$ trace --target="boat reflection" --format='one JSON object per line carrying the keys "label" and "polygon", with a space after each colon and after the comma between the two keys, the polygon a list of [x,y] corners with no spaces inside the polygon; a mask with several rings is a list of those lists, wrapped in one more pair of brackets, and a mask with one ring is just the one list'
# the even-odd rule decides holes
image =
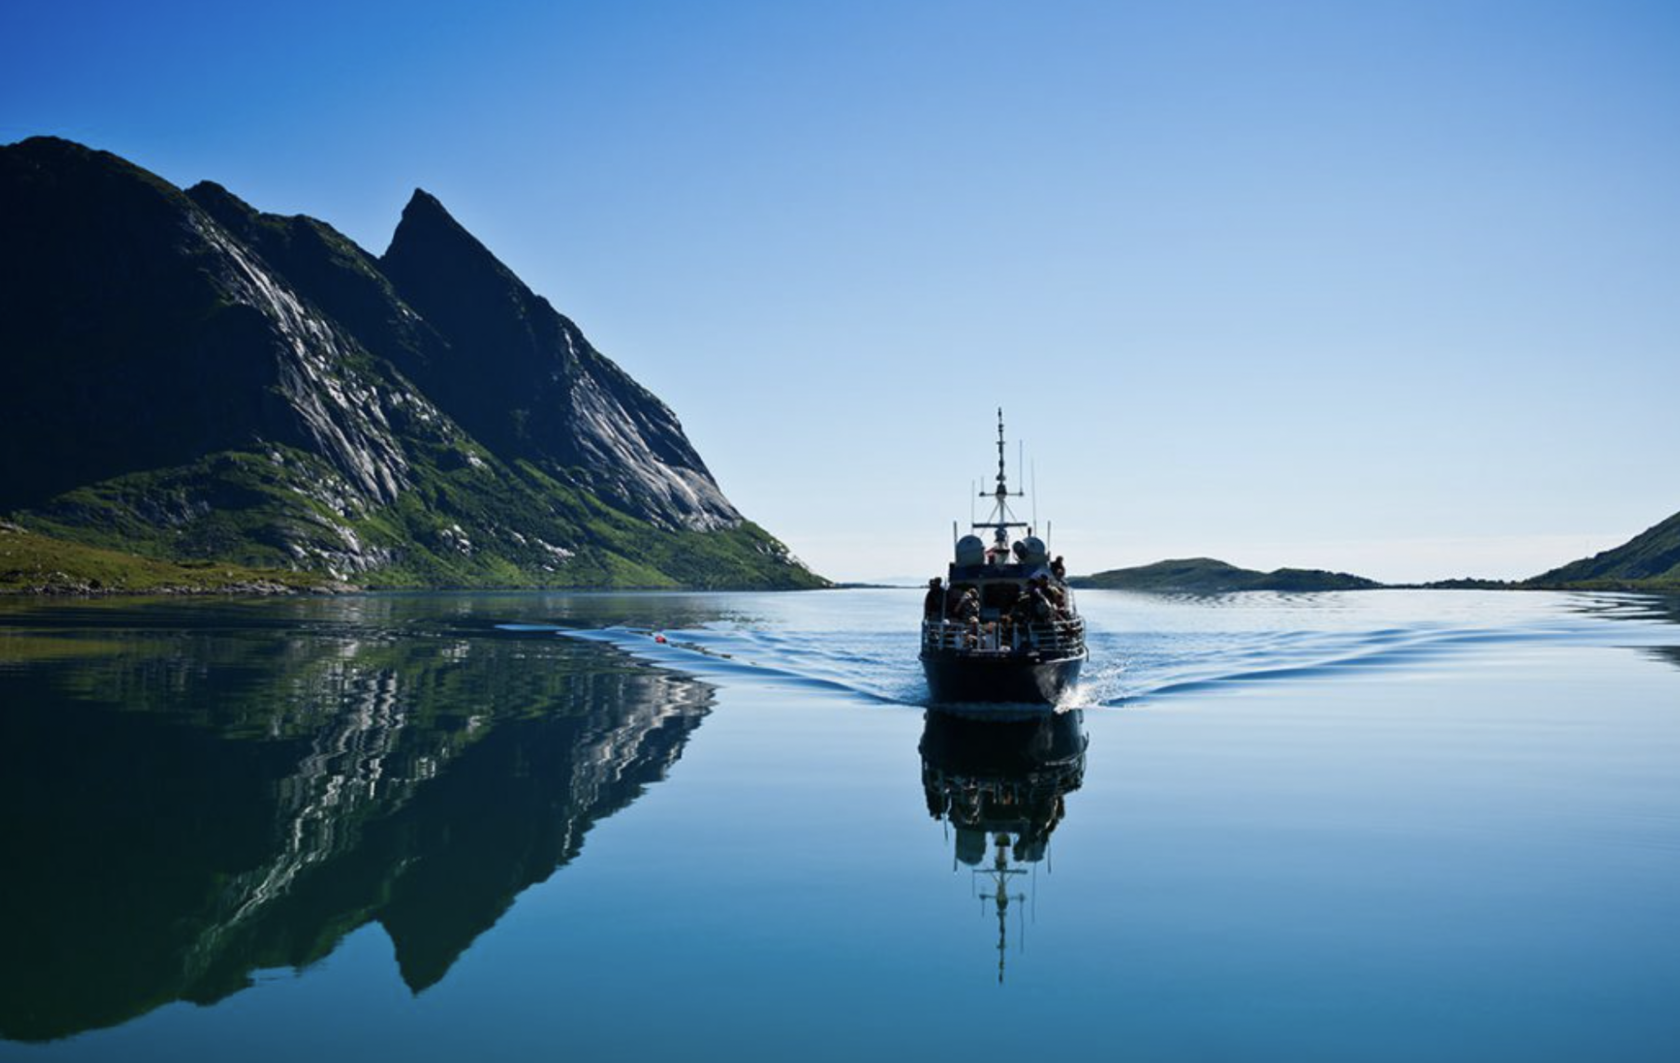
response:
{"label": "boat reflection", "polygon": [[1047,859],[1050,837],[1065,814],[1065,796],[1082,785],[1087,742],[1080,711],[1048,712],[1023,719],[992,719],[929,709],[921,741],[922,779],[928,810],[935,819],[949,823],[954,833],[954,861],[971,869],[978,896],[995,910],[998,926],[998,982],[1003,982],[1007,952],[1008,918],[1011,905],[1025,902],[1024,884],[1031,866]]}

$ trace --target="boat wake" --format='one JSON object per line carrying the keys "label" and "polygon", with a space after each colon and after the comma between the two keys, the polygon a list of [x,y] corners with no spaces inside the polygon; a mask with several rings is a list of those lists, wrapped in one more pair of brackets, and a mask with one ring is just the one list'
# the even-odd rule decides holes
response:
{"label": "boat wake", "polygon": [[[1370,671],[1415,669],[1454,655],[1526,646],[1671,646],[1680,642],[1672,617],[1652,613],[1647,600],[1578,596],[1541,603],[1532,595],[1495,595],[1494,608],[1478,611],[1436,592],[1417,592],[1451,608],[1420,616],[1416,608],[1385,610],[1396,601],[1367,591],[1363,601],[1352,595],[1287,596],[1251,595],[1215,599],[1155,600],[1140,611],[1136,596],[1128,596],[1121,609],[1086,594],[1090,655],[1082,680],[1062,706],[1085,708],[1121,707],[1191,693]],[[499,625],[506,631],[547,632],[608,643],[659,665],[720,682],[773,681],[850,694],[883,704],[925,706],[929,692],[918,661],[916,636],[898,614],[881,627],[857,626],[821,631],[808,624],[778,625],[774,618],[734,618],[708,625],[671,629],[619,626],[585,629],[538,624]]]}

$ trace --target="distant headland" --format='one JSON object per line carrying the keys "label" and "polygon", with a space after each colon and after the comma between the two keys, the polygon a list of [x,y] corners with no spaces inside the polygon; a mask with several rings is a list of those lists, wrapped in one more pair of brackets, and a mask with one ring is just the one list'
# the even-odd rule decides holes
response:
{"label": "distant headland", "polygon": [[1074,587],[1167,593],[1208,594],[1248,591],[1300,592],[1391,588],[1589,590],[1671,593],[1680,592],[1680,516],[1679,512],[1620,546],[1524,580],[1513,581],[1461,578],[1405,585],[1384,584],[1364,577],[1319,569],[1282,568],[1269,572],[1252,571],[1210,558],[1180,559],[1074,577],[1069,581]]}
{"label": "distant headland", "polygon": [[1315,591],[1368,589],[1383,586],[1376,581],[1349,574],[1313,569],[1282,568],[1269,572],[1244,569],[1219,560],[1207,558],[1162,560],[1148,565],[1104,571],[1089,576],[1075,577],[1069,581],[1075,588],[1085,588],[1184,593],[1221,593],[1241,591]]}

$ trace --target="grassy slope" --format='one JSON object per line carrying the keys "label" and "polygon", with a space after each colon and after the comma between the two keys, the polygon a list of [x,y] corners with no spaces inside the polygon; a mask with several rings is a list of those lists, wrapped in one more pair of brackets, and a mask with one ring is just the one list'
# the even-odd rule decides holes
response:
{"label": "grassy slope", "polygon": [[1680,514],[1675,514],[1621,546],[1549,571],[1526,582],[1524,586],[1549,589],[1617,590],[1680,592]]}
{"label": "grassy slope", "polygon": [[28,532],[13,525],[0,523],[0,593],[114,593],[300,591],[320,587],[326,582],[318,575],[279,569],[256,568],[213,562],[182,564],[62,540]]}
{"label": "grassy slope", "polygon": [[[275,447],[270,453],[220,452],[180,468],[132,474],[81,488],[19,518],[33,531],[81,548],[99,548],[196,571],[206,564],[309,572],[291,578],[309,583],[337,580],[379,588],[568,587],[804,589],[825,586],[827,581],[788,561],[784,546],[754,524],[708,533],[660,529],[604,504],[587,492],[562,484],[525,462],[511,468],[471,443],[472,456],[439,445],[432,454],[415,447],[411,486],[387,507],[362,507],[330,466],[307,452]],[[56,567],[70,581],[109,580],[68,553]]]}

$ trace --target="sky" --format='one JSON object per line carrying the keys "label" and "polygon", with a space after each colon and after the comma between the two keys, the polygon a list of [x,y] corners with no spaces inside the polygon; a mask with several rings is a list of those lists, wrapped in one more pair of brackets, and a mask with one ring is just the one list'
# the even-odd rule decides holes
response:
{"label": "sky", "polygon": [[968,521],[970,485],[993,467],[996,407],[1028,449],[1037,511],[1076,574],[1173,557],[1213,556],[1247,567],[1329,567],[1387,580],[1526,576],[1622,542],[1680,507],[1680,5],[1624,2],[1431,2],[890,3],[150,4],[60,2],[0,8],[0,143],[50,133],[118,153],[180,185],[213,178],[264,211],[316,215],[380,254],[410,193],[423,186],[605,352],[671,405],[731,500],[823,574],[839,579],[926,578],[948,560],[952,520]]}

